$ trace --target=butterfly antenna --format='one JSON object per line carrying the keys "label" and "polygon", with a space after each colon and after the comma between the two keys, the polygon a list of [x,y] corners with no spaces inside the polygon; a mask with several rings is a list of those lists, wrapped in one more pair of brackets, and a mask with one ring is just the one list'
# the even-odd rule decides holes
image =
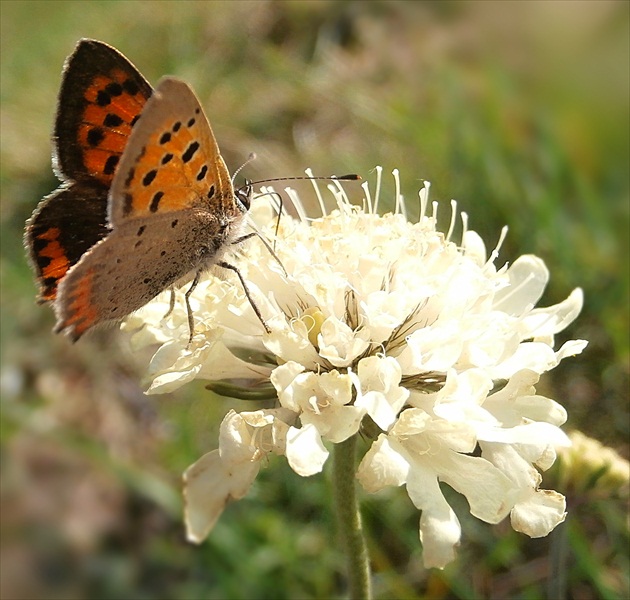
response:
{"label": "butterfly antenna", "polygon": [[[281,181],[306,180],[326,180],[349,181],[357,181],[363,179],[357,174],[348,174],[339,176],[332,175],[330,176],[298,176],[273,178],[255,181],[246,180],[245,188],[249,188],[251,190],[253,186],[265,183],[269,183]],[[276,235],[274,239],[274,249],[279,228],[281,213],[282,215],[283,203],[282,196],[276,192],[270,192],[270,195],[278,196],[279,204],[278,219],[276,225]],[[240,167],[235,172],[232,178],[232,183],[238,173],[248,164],[253,161],[256,157],[255,153],[251,153],[247,161]]]}
{"label": "butterfly antenna", "polygon": [[280,193],[274,191],[270,191],[264,194],[276,198],[278,203],[277,210],[277,217],[274,235],[273,246],[273,250],[275,250],[277,241],[280,223],[280,219],[283,212],[283,199]]}
{"label": "butterfly antenna", "polygon": [[235,179],[238,174],[242,169],[255,160],[256,160],[257,156],[254,152],[250,153],[247,160],[233,173],[232,178],[232,184],[234,184]]}
{"label": "butterfly antenna", "polygon": [[348,174],[344,175],[338,176],[333,175],[329,176],[300,176],[288,177],[274,178],[262,180],[248,182],[249,185],[258,185],[263,183],[267,183],[279,181],[306,180],[328,180],[351,181],[358,181],[362,179],[358,174]]}

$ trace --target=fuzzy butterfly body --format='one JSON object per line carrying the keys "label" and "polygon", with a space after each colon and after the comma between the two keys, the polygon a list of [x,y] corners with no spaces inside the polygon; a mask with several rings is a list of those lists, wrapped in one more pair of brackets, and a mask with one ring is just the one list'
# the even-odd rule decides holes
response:
{"label": "fuzzy butterfly body", "polygon": [[118,320],[143,306],[160,292],[218,262],[224,249],[238,238],[244,215],[249,206],[249,196],[243,192],[235,195],[232,182],[207,119],[196,96],[187,84],[174,78],[162,78],[154,91],[133,65],[116,50],[100,41],[81,40],[65,66],[56,122],[54,160],[62,185],[39,205],[27,223],[25,239],[40,286],[40,300],[52,302],[57,318],[56,331],[65,331],[74,341],[94,326]]}

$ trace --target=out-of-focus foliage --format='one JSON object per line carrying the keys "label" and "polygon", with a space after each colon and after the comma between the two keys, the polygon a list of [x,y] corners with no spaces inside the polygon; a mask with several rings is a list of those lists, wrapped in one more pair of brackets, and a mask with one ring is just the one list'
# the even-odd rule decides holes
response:
{"label": "out-of-focus foliage", "polygon": [[[40,198],[58,185],[50,169],[50,136],[62,63],[81,36],[111,42],[130,58],[153,84],[165,73],[185,78],[200,95],[230,168],[234,170],[254,151],[259,157],[243,174],[252,179],[300,174],[307,165],[320,174],[356,172],[369,179],[373,165],[400,169],[412,215],[420,179],[431,179],[433,199],[457,199],[490,247],[505,223],[511,228],[500,258],[507,260],[531,251],[545,259],[553,276],[543,304],[557,302],[578,284],[585,289],[586,309],[566,335],[591,340],[584,355],[567,361],[543,381],[540,391],[565,404],[571,425],[628,455],[628,72],[628,2],[560,2],[4,2],[0,3],[1,50],[2,414],[2,544],[0,548],[1,598],[329,598],[343,595],[343,574],[329,514],[330,492],[327,476],[300,480],[280,461],[270,463],[247,498],[229,508],[206,544],[196,548],[185,543],[181,521],[180,472],[204,452],[215,447],[218,425],[228,407],[243,409],[247,403],[219,401],[195,383],[174,396],[144,397],[140,382],[147,357],[131,356],[119,331],[98,332],[75,345],[51,334],[51,309],[34,305],[35,290],[22,247],[22,225]],[[532,541],[502,525],[491,527],[466,519],[458,561],[442,572],[425,571],[421,565],[416,514],[402,492],[364,498],[377,597],[481,598],[544,597],[565,583],[571,598],[628,597],[628,524],[625,499],[568,493],[569,520],[548,538]]]}

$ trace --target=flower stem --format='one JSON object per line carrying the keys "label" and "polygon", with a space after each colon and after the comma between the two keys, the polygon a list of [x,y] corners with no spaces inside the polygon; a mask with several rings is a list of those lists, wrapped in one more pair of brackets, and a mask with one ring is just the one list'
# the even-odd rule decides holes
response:
{"label": "flower stem", "polygon": [[339,529],[347,559],[349,594],[350,600],[369,600],[372,596],[370,567],[366,544],[362,526],[356,490],[356,446],[357,434],[334,446],[334,458],[333,471],[335,502]]}

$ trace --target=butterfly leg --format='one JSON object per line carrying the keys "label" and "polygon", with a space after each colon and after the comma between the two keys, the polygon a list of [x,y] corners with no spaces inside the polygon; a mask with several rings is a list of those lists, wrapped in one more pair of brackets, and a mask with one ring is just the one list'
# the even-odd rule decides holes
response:
{"label": "butterfly leg", "polygon": [[170,291],[170,295],[169,308],[165,314],[164,313],[163,319],[166,319],[173,312],[175,304],[175,288],[171,286]]}
{"label": "butterfly leg", "polygon": [[257,232],[253,232],[238,238],[232,242],[232,245],[239,244],[246,240],[256,236],[260,239],[263,244],[282,269],[285,276],[288,276],[286,270],[278,257],[271,246],[261,234]]}
{"label": "butterfly leg", "polygon": [[283,200],[281,194],[274,192],[270,192],[269,195],[272,196],[276,196],[278,200],[278,217],[276,222],[274,239],[273,244],[274,251],[276,247],[276,242],[278,237],[278,233],[280,224],[280,219],[283,212]]}
{"label": "butterfly leg", "polygon": [[233,245],[237,245],[259,234],[255,233],[257,232],[253,232],[242,236],[230,243]]}
{"label": "butterfly leg", "polygon": [[[266,323],[263,318],[258,307],[251,296],[245,280],[239,270],[235,266],[225,262],[221,261],[216,264],[225,269],[235,272],[239,279],[243,287],[246,296],[256,315],[260,321],[264,328],[267,333],[271,333],[271,331]],[[247,238],[258,234],[250,234],[244,237]]]}
{"label": "butterfly leg", "polygon": [[[194,326],[193,313],[190,304],[189,300],[190,296],[196,287],[200,279],[201,271],[197,271],[188,290],[185,293],[185,301],[187,310],[187,314],[189,327],[189,340],[188,344],[190,345],[192,341],[194,333]],[[171,296],[173,303],[174,301],[174,292]],[[175,291],[171,288],[173,292]]]}

